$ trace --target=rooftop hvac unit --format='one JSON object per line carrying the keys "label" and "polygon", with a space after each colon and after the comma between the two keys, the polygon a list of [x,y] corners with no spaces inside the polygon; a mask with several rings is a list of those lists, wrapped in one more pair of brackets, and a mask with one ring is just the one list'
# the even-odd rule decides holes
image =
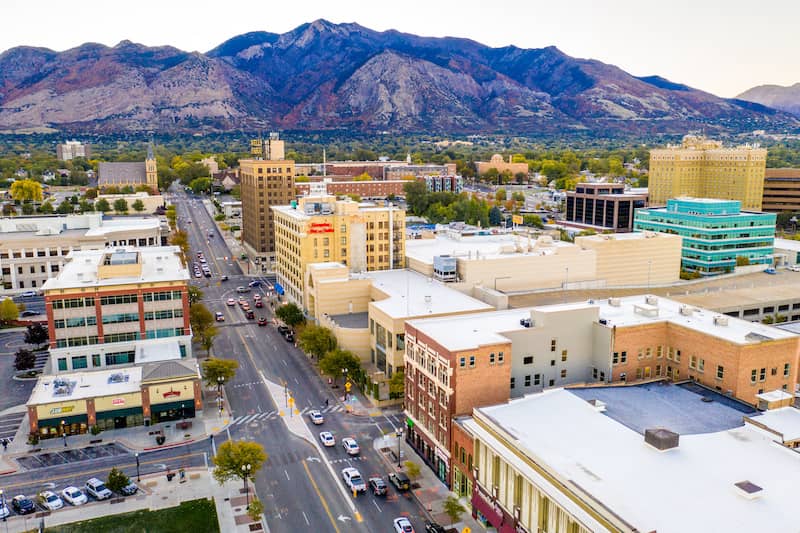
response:
{"label": "rooftop hvac unit", "polygon": [[681,305],[679,309],[679,312],[681,315],[691,317],[693,314],[693,308],[687,305]]}
{"label": "rooftop hvac unit", "polygon": [[652,295],[647,295],[645,298],[645,302],[649,305],[657,306],[658,304],[658,299],[656,296]]}
{"label": "rooftop hvac unit", "polygon": [[714,317],[714,324],[718,326],[727,326],[728,324],[728,317],[726,316],[718,316]]}
{"label": "rooftop hvac unit", "polygon": [[621,299],[612,297],[608,299],[608,303],[610,306],[617,307],[621,307]]}
{"label": "rooftop hvac unit", "polygon": [[679,447],[679,434],[663,428],[659,428],[655,429],[645,429],[645,442],[660,451],[664,451]]}

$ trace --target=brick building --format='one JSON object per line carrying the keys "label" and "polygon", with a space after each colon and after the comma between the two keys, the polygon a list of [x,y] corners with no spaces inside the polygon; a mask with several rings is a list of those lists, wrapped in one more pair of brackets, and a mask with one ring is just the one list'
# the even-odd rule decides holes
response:
{"label": "brick building", "polygon": [[578,183],[574,191],[566,191],[566,220],[569,225],[599,231],[629,232],[633,230],[634,210],[647,206],[647,195],[626,193],[624,184],[602,183]]}
{"label": "brick building", "polygon": [[800,211],[800,168],[766,168],[765,173],[763,191],[762,207],[763,211],[776,213],[789,211],[796,212]]}

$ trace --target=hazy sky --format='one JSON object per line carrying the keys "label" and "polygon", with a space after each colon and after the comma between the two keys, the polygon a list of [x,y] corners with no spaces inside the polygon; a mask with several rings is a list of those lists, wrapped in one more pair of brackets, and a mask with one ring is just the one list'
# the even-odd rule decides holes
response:
{"label": "hazy sky", "polygon": [[645,0],[410,0],[389,2],[377,0],[295,0],[284,2],[272,0],[138,0],[134,1],[116,0],[0,0],[0,51],[19,45],[42,46],[62,51],[88,41],[112,45],[124,39],[150,45],[169,44],[185,50],[206,51],[234,35],[257,30],[281,33],[321,17],[336,22],[355,22],[376,30],[394,29],[426,36],[453,36],[469,38],[491,46],[515,45],[527,49],[554,45],[571,56],[592,58],[616,65],[635,75],[656,74],[721,96],[732,97],[753,86],[763,84],[791,85],[800,81],[800,0],[675,0],[667,1]]}

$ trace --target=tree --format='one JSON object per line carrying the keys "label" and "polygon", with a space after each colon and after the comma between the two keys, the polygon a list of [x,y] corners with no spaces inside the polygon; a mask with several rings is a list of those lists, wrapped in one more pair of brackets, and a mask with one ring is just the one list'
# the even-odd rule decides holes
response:
{"label": "tree", "polygon": [[736,266],[746,266],[750,265],[750,259],[746,256],[737,256],[736,259]]}
{"label": "tree", "polygon": [[420,181],[411,181],[404,184],[403,187],[406,197],[408,209],[413,215],[422,216],[427,211],[429,204],[429,196],[426,184]]}
{"label": "tree", "polygon": [[453,496],[449,496],[444,502],[443,507],[444,511],[448,516],[453,524],[459,521],[461,515],[465,513],[466,509],[462,506],[460,502],[457,498]]}
{"label": "tree", "polygon": [[410,480],[414,480],[418,478],[421,473],[419,465],[412,461],[408,460],[403,463],[404,467],[405,467],[405,471]]}
{"label": "tree", "polygon": [[389,381],[389,387],[390,397],[394,397],[399,398],[403,396],[404,392],[405,381],[404,370],[396,370],[393,374]]}
{"label": "tree", "polygon": [[177,219],[177,213],[174,204],[170,205],[167,209],[165,215],[169,223],[170,227],[175,228]]}
{"label": "tree", "polygon": [[28,370],[32,369],[34,367],[36,360],[36,355],[31,351],[23,348],[18,350],[15,355],[14,368],[19,371]]}
{"label": "tree", "polygon": [[115,467],[113,467],[109,473],[106,483],[107,488],[115,492],[119,492],[126,486],[130,483],[129,477],[120,470]]}
{"label": "tree", "polygon": [[47,201],[42,203],[39,208],[39,212],[42,214],[51,214],[55,211],[51,202]]}
{"label": "tree", "polygon": [[219,331],[217,327],[211,326],[204,330],[200,336],[200,343],[201,347],[205,350],[208,356],[211,356],[211,351],[215,337],[217,336]]}
{"label": "tree", "polygon": [[59,204],[56,210],[58,214],[65,214],[74,213],[74,208],[72,204],[66,199]]}
{"label": "tree", "polygon": [[175,246],[179,247],[181,252],[181,256],[184,264],[188,264],[189,250],[189,244],[188,235],[184,230],[179,230],[174,232],[170,239],[170,243]]}
{"label": "tree", "polygon": [[145,206],[141,199],[136,199],[133,203],[131,207],[137,212],[141,212],[145,210]]}
{"label": "tree", "polygon": [[298,337],[298,346],[307,353],[319,359],[329,352],[337,348],[337,340],[330,329],[316,325],[309,325],[302,330]]}
{"label": "tree", "polygon": [[191,306],[199,302],[203,298],[204,294],[201,289],[193,285],[189,285],[188,290],[188,298],[190,306]]}
{"label": "tree", "polygon": [[489,211],[489,224],[492,226],[499,226],[502,222],[502,213],[497,206],[493,206]]}
{"label": "tree", "polygon": [[92,203],[91,203],[86,200],[81,200],[79,203],[79,208],[82,213],[94,212],[94,207]]}
{"label": "tree", "polygon": [[241,186],[239,185],[235,185],[231,188],[230,192],[231,196],[237,200],[241,200]]}
{"label": "tree", "polygon": [[533,214],[528,214],[523,216],[523,224],[527,226],[531,226],[539,228],[544,228],[543,222],[540,216]]}
{"label": "tree", "polygon": [[505,201],[507,198],[507,193],[506,189],[502,188],[498,188],[495,194],[496,201],[500,202]]}
{"label": "tree", "polygon": [[229,359],[222,359],[211,357],[202,362],[202,371],[204,380],[207,386],[211,387],[219,385],[218,378],[222,377],[226,383],[232,380],[239,366],[238,361]]}
{"label": "tree", "polygon": [[13,216],[17,214],[16,208],[15,208],[13,204],[9,203],[5,203],[2,208],[2,212],[3,216]]}
{"label": "tree", "polygon": [[85,194],[85,198],[90,200],[93,199],[97,198],[98,192],[96,188],[90,188],[86,190]]}
{"label": "tree", "polygon": [[14,182],[10,188],[10,194],[14,200],[24,202],[39,202],[43,199],[42,187],[40,183],[30,179],[22,179]]}
{"label": "tree", "polygon": [[34,209],[35,209],[33,204],[29,202],[24,202],[22,205],[22,211],[23,215],[31,215],[34,213]]}
{"label": "tree", "polygon": [[101,198],[95,202],[95,210],[104,214],[105,213],[111,210],[110,204],[106,198]]}
{"label": "tree", "polygon": [[212,184],[212,179],[207,177],[199,177],[190,181],[189,186],[196,195],[202,192],[210,192]]}
{"label": "tree", "polygon": [[344,374],[342,370],[347,369],[348,375],[355,376],[361,368],[360,361],[352,352],[345,350],[335,349],[324,356],[319,362],[319,366],[322,373],[330,377],[335,381]]}
{"label": "tree", "polygon": [[259,521],[264,510],[263,504],[257,499],[253,499],[250,503],[250,505],[247,511],[248,516],[255,522]]}
{"label": "tree", "polygon": [[371,175],[370,175],[366,172],[363,173],[355,177],[354,176],[353,181],[372,181],[373,179]]}
{"label": "tree", "polygon": [[[212,460],[215,466],[213,476],[221,485],[232,479],[249,480],[254,478],[268,458],[261,444],[251,441],[236,441],[228,440],[219,446],[217,453]],[[243,470],[244,465],[250,465],[249,471]]]}
{"label": "tree", "polygon": [[120,198],[114,201],[114,208],[115,212],[120,213],[127,213],[129,208],[127,202],[124,198]]}
{"label": "tree", "polygon": [[196,303],[190,306],[190,324],[194,334],[202,346],[210,356],[210,352],[214,339],[218,333],[218,329],[214,327],[215,319],[211,312],[201,303]]}
{"label": "tree", "polygon": [[293,327],[305,322],[305,318],[300,308],[294,303],[291,302],[279,307],[275,310],[275,315],[287,325]]}
{"label": "tree", "polygon": [[0,322],[7,323],[18,319],[20,311],[18,307],[11,298],[5,298],[0,304]]}
{"label": "tree", "polygon": [[39,346],[39,347],[47,342],[49,338],[48,330],[40,323],[35,323],[27,327],[24,339],[25,343]]}

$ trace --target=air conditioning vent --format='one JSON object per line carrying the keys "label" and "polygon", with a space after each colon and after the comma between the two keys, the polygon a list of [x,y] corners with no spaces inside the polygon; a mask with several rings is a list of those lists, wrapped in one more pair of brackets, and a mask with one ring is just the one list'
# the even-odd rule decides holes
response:
{"label": "air conditioning vent", "polygon": [[645,302],[649,305],[657,306],[658,304],[658,298],[655,296],[651,295],[647,295],[645,298]]}
{"label": "air conditioning vent", "polygon": [[617,307],[621,307],[621,300],[618,298],[613,298],[613,297],[608,299],[608,303],[610,306]]}
{"label": "air conditioning vent", "polygon": [[680,315],[692,317],[694,309],[691,307],[687,305],[681,305],[679,311]]}
{"label": "air conditioning vent", "polygon": [[714,317],[714,324],[718,326],[728,326],[728,322],[729,318],[727,316],[721,315],[723,316],[718,316]]}

